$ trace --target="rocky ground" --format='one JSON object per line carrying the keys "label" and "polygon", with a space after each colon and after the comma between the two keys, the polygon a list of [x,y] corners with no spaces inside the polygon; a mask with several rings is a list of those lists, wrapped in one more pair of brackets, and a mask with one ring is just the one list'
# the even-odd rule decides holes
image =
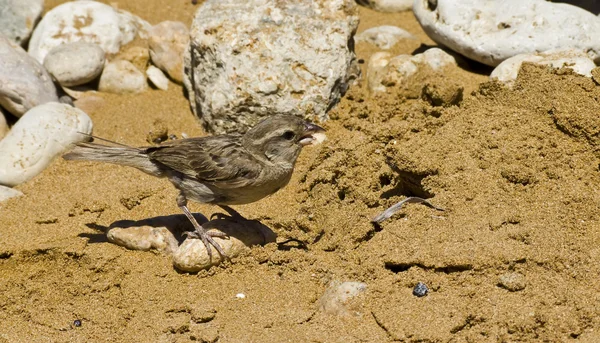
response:
{"label": "rocky ground", "polygon": [[[0,342],[284,342],[479,342],[600,341],[600,288],[597,279],[600,269],[600,181],[599,177],[600,87],[597,79],[578,75],[568,69],[524,64],[511,88],[488,78],[493,68],[471,61],[437,71],[424,68],[410,78],[408,84],[392,86],[382,93],[370,93],[365,76],[369,58],[380,50],[367,42],[357,42],[356,49],[364,77],[349,90],[324,124],[329,139],[319,146],[304,149],[290,184],[280,192],[257,203],[236,207],[244,216],[261,221],[278,235],[277,243],[258,246],[229,263],[193,274],[175,271],[170,258],[162,253],[127,250],[106,241],[105,229],[119,220],[138,220],[179,213],[175,201],[176,191],[169,183],[125,167],[55,160],[42,174],[16,188],[25,195],[0,203]],[[95,135],[130,145],[146,145],[147,133],[163,126],[179,137],[205,135],[180,87],[172,82],[167,91],[153,89],[134,95],[117,95],[99,92],[75,102],[93,119]],[[411,12],[382,13],[361,7],[359,32],[380,25],[396,25],[415,35],[415,39],[403,39],[389,50],[392,55],[416,53],[436,44],[425,34]],[[190,25],[196,6],[188,2],[135,1],[116,1],[120,7],[154,24],[164,20],[178,20]],[[346,281],[363,282],[359,294],[338,307],[322,299],[327,289]],[[380,225],[371,223],[373,216],[408,196],[421,196],[445,210],[441,211],[411,203]],[[413,287],[421,281],[430,289],[424,298],[413,295]],[[191,209],[209,215],[218,208],[191,203]],[[46,10],[64,1],[46,1]],[[463,94],[448,102],[446,94]]]}

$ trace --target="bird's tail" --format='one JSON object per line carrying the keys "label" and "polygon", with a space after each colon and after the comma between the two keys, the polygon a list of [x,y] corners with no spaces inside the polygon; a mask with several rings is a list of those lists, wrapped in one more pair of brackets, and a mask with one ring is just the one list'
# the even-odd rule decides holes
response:
{"label": "bird's tail", "polygon": [[161,176],[162,172],[160,168],[150,160],[144,149],[130,147],[122,145],[117,147],[103,145],[95,143],[78,143],[72,150],[62,156],[66,160],[78,160],[102,162],[132,167],[136,168],[142,171],[155,176]]}

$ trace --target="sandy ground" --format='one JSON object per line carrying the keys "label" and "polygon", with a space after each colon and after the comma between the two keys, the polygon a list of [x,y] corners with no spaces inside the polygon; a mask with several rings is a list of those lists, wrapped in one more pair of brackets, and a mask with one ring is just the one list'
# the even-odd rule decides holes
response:
{"label": "sandy ground", "polygon": [[[470,62],[439,74],[421,73],[407,87],[394,87],[385,95],[371,96],[362,83],[351,89],[325,124],[329,138],[323,145],[303,151],[290,186],[273,196],[254,204],[236,207],[246,218],[257,219],[275,231],[283,243],[257,247],[228,264],[195,274],[177,273],[168,257],[159,253],[128,250],[107,242],[103,231],[116,220],[140,220],[179,212],[175,202],[176,190],[166,181],[153,178],[135,170],[117,166],[56,160],[44,173],[18,188],[26,195],[0,204],[0,342],[517,342],[600,341],[600,263],[600,188],[599,168],[600,146],[600,88],[595,81],[560,70],[526,65],[512,90],[487,80],[490,69]],[[204,135],[179,87],[171,83],[169,91],[152,90],[133,97],[97,93],[78,103],[94,119],[96,135],[131,145],[146,145],[146,135],[158,125],[165,125],[172,134]],[[151,22],[178,19],[190,25],[195,6],[187,1],[111,1]],[[383,24],[398,25],[415,34],[420,40],[400,42],[392,52],[411,54],[422,45],[435,45],[422,31],[411,13],[383,14],[361,9],[361,30]],[[368,290],[348,304],[350,316],[336,316],[321,312],[317,301],[331,281],[365,281]],[[380,226],[369,223],[375,215],[410,194],[426,197],[445,212],[412,203]],[[419,96],[424,85],[441,94],[464,88],[463,99],[458,105],[435,107]],[[418,281],[428,284],[431,293],[420,299],[411,294]],[[361,42],[356,51],[366,62],[375,49]],[[191,209],[209,215],[218,208],[192,203]],[[500,285],[499,279],[518,274],[522,279]],[[48,9],[64,1],[47,1]]]}

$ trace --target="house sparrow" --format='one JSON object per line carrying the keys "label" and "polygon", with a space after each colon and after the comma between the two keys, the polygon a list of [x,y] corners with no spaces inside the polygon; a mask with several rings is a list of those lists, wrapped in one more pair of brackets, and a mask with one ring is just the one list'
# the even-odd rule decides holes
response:
{"label": "house sparrow", "polygon": [[225,253],[213,237],[226,235],[220,232],[207,231],[195,220],[187,206],[188,199],[198,202],[218,205],[234,217],[240,215],[226,205],[246,204],[257,201],[274,193],[285,186],[290,180],[296,160],[303,146],[320,142],[324,137],[323,128],[292,115],[274,115],[262,121],[244,134],[228,134],[206,137],[185,139],[167,142],[159,146],[135,148],[122,145],[117,147],[91,143],[78,143],[72,151],[62,157],[67,160],[83,160],[104,162],[134,167],[153,176],[168,178],[180,192],[177,198],[177,204],[194,226],[194,231],[186,233],[188,237],[201,239],[212,258],[211,245],[225,258]]}

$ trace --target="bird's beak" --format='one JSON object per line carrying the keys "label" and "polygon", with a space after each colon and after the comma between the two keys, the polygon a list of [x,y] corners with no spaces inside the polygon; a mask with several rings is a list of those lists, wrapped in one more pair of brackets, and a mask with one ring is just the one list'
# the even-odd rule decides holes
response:
{"label": "bird's beak", "polygon": [[326,139],[326,135],[324,134],[325,130],[321,127],[315,124],[309,122],[305,122],[304,131],[299,143],[304,146],[309,145],[314,145],[318,144],[322,142]]}

